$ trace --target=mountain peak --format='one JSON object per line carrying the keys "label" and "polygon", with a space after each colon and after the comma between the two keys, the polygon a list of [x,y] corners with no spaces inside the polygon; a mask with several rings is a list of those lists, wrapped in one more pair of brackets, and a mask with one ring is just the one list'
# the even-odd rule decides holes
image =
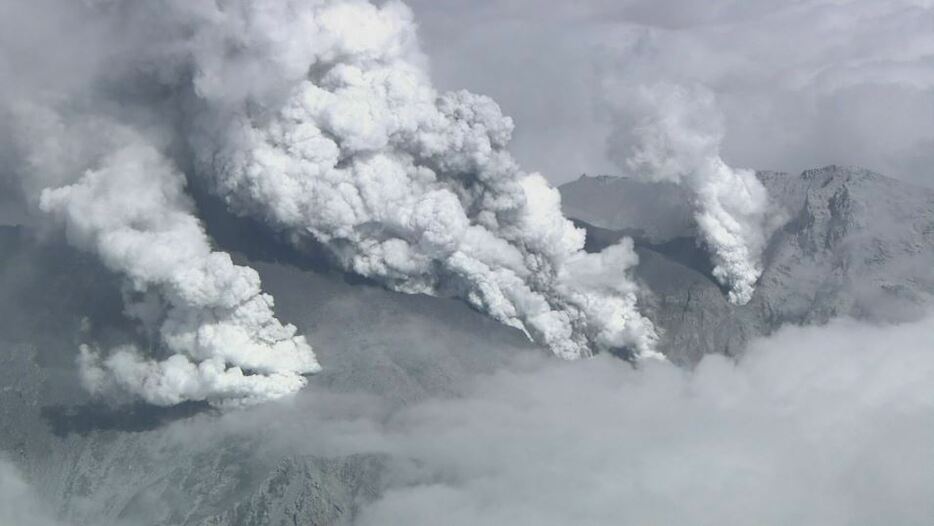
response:
{"label": "mountain peak", "polygon": [[677,362],[695,364],[705,353],[739,353],[749,338],[770,333],[784,323],[823,323],[835,317],[846,316],[882,321],[909,319],[916,315],[920,306],[934,296],[934,278],[930,271],[930,261],[934,260],[934,190],[899,181],[859,167],[831,165],[794,175],[780,172],[757,172],[773,201],[791,220],[771,238],[764,256],[765,268],[752,301],[745,307],[732,306],[709,272],[711,261],[696,236],[691,201],[673,185],[616,178],[597,187],[591,179],[561,186],[565,212],[588,230],[588,247],[594,251],[625,236],[633,236],[641,258],[635,273],[646,286],[643,304],[663,334],[662,350]]}

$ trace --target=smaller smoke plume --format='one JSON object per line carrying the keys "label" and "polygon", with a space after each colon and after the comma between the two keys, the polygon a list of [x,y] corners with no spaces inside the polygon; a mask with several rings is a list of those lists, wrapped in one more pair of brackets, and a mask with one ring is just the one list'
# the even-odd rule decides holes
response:
{"label": "smaller smoke plume", "polygon": [[157,334],[169,356],[161,361],[146,357],[134,346],[121,347],[105,355],[83,346],[80,359],[85,383],[93,392],[118,388],[136,394],[152,404],[170,405],[189,400],[206,400],[219,404],[242,404],[274,399],[296,391],[306,384],[303,375],[319,369],[312,349],[292,325],[282,325],[273,315],[273,299],[261,292],[258,274],[251,268],[235,265],[228,254],[212,250],[207,236],[193,212],[193,204],[184,192],[185,178],[141,134],[100,117],[77,115],[66,118],[50,109],[24,106],[12,112],[19,125],[24,159],[24,184],[37,199],[38,207],[63,226],[71,243],[98,255],[104,264],[127,277],[127,312]]}
{"label": "smaller smoke plume", "polygon": [[703,241],[710,250],[714,265],[713,274],[721,284],[729,288],[729,301],[744,305],[750,301],[762,269],[761,256],[769,237],[780,224],[781,217],[770,204],[766,190],[752,170],[731,168],[721,158],[720,147],[724,134],[723,118],[717,107],[713,94],[701,86],[684,86],[661,83],[628,91],[625,100],[620,98],[621,121],[612,138],[614,157],[634,174],[649,180],[675,182],[689,188],[695,197],[695,218]]}

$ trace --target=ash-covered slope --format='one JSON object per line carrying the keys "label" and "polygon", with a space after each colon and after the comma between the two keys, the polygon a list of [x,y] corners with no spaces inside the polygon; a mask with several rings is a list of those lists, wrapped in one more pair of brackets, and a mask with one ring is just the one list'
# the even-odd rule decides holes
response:
{"label": "ash-covered slope", "polygon": [[[746,306],[731,305],[710,274],[710,261],[703,248],[698,246],[690,218],[691,203],[671,185],[640,183],[623,178],[587,177],[560,187],[566,212],[589,230],[591,248],[595,249],[624,235],[635,235],[640,258],[637,274],[647,287],[642,301],[650,318],[662,329],[662,349],[678,363],[694,364],[706,353],[738,354],[750,337],[769,333],[783,324],[818,324],[840,315],[880,321],[911,319],[934,294],[934,190],[898,181],[858,168],[830,166],[796,175],[772,172],[757,173],[770,195],[785,211],[790,220],[771,238],[764,257],[765,268],[752,301]],[[634,202],[660,202],[654,213],[636,216],[620,211]]]}
{"label": "ash-covered slope", "polygon": [[347,524],[359,506],[380,493],[384,458],[377,454],[313,454],[296,444],[271,445],[280,434],[299,441],[303,433],[282,430],[292,423],[326,417],[328,406],[315,400],[345,392],[377,397],[364,406],[393,407],[455,392],[470,375],[492,372],[531,347],[523,335],[474,311],[459,301],[394,293],[364,282],[347,280],[343,275],[271,261],[290,255],[256,252],[253,264],[277,300],[277,313],[312,336],[326,371],[310,378],[310,386],[289,406],[268,406],[279,412],[265,428],[268,435],[224,429],[213,410],[202,404],[186,404],[168,409],[124,402],[114,407],[92,400],[79,384],[76,362],[78,344],[85,342],[147,341],[131,332],[134,324],[123,317],[118,277],[108,272],[95,259],[57,242],[37,243],[24,228],[0,227],[0,406],[0,452],[16,464],[44,501],[71,525],[160,525]]}

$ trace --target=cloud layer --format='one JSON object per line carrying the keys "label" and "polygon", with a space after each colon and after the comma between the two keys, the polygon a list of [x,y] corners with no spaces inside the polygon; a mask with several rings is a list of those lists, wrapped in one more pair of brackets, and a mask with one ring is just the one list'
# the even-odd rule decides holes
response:
{"label": "cloud layer", "polygon": [[636,371],[606,360],[517,374],[504,373],[481,382],[471,397],[457,401],[432,403],[406,412],[391,429],[396,445],[421,468],[410,485],[390,491],[365,514],[364,524],[429,524],[440,515],[450,524],[616,524],[620,522],[664,524],[814,523],[827,524],[922,524],[934,510],[926,497],[934,487],[934,467],[926,446],[934,436],[934,365],[928,338],[932,320],[897,328],[875,328],[839,321],[826,328],[791,328],[753,345],[738,365],[718,356],[707,357],[692,375],[662,363]]}
{"label": "cloud layer", "polygon": [[365,420],[318,430],[336,442],[381,448],[404,462],[396,468],[396,485],[364,512],[361,524],[434,524],[440,515],[449,524],[617,524],[623,522],[663,524],[811,523],[828,524],[923,524],[934,510],[926,497],[934,488],[934,467],[927,448],[934,435],[934,370],[929,338],[933,319],[900,326],[871,327],[851,321],[835,321],[826,327],[786,328],[770,338],[756,341],[737,364],[719,356],[708,356],[693,373],[656,362],[637,370],[606,357],[573,364],[529,363],[477,380],[464,397],[423,403],[390,417],[375,436]]}
{"label": "cloud layer", "polygon": [[[359,524],[436,524],[441,516],[446,524],[713,524],[924,524],[934,512],[928,496],[934,489],[934,464],[928,450],[934,435],[934,368],[929,337],[934,318],[896,326],[873,326],[841,319],[822,327],[788,327],[768,338],[755,341],[737,363],[718,355],[707,356],[693,372],[652,361],[637,369],[607,356],[571,363],[520,355],[510,367],[454,387],[460,395],[387,408],[385,400],[315,391],[303,395],[294,406],[264,407],[211,422],[213,433],[262,433],[264,450],[332,456],[369,452],[388,454],[387,491],[363,508]],[[205,434],[196,421],[178,428],[179,439]],[[308,418],[285,418],[294,410]]]}

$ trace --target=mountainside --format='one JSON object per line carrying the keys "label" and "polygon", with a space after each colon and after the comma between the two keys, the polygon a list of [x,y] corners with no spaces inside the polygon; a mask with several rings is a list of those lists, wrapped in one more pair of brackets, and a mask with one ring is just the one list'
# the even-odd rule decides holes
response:
{"label": "mountainside", "polygon": [[[934,191],[895,180],[858,168],[831,166],[794,175],[765,171],[757,174],[789,221],[771,238],[764,257],[764,271],[752,301],[743,307],[730,304],[710,274],[710,261],[702,247],[696,245],[693,229],[683,215],[692,207],[671,185],[640,183],[623,178],[584,178],[561,187],[566,212],[588,230],[592,249],[598,249],[625,235],[634,235],[641,259],[636,275],[647,285],[643,303],[647,313],[663,330],[662,348],[672,359],[685,364],[695,363],[706,353],[738,354],[751,337],[770,333],[783,324],[818,324],[840,315],[880,321],[910,320],[934,294]],[[656,215],[632,216],[621,213],[612,203],[643,199],[648,195],[662,196]],[[672,226],[657,230],[653,223],[670,213]],[[577,216],[579,210],[589,210],[582,218]]]}
{"label": "mountainside", "polygon": [[[339,446],[312,451],[299,439],[330,415],[319,400],[350,392],[367,400],[357,410],[379,412],[434,397],[454,395],[475,375],[494,372],[511,360],[541,353],[518,331],[504,327],[455,300],[392,293],[370,283],[327,270],[326,265],[260,241],[264,234],[242,224],[207,220],[219,245],[240,252],[261,275],[265,289],[276,297],[276,313],[308,335],[325,369],[295,401],[260,414],[247,433],[200,403],[162,409],[138,404],[114,406],[91,400],[77,382],[75,360],[79,343],[110,345],[145,340],[123,316],[119,280],[94,260],[53,239],[40,243],[21,227],[0,227],[0,379],[3,391],[0,401],[0,449],[20,467],[42,498],[77,524],[240,525],[265,524],[348,524],[361,507],[392,485],[386,474],[392,459],[384,452],[345,454]],[[676,362],[691,366],[707,353],[738,354],[750,338],[771,332],[784,323],[820,323],[838,315],[880,320],[912,318],[934,293],[934,192],[857,169],[829,167],[800,174],[759,173],[760,178],[790,219],[771,239],[759,288],[748,306],[733,306],[711,277],[708,254],[694,241],[689,204],[676,188],[609,178],[587,178],[561,187],[567,211],[589,229],[588,249],[598,249],[626,234],[636,236],[640,262],[636,274],[644,285],[642,308],[661,328],[663,350]],[[636,201],[647,214],[629,214],[625,208]],[[655,192],[663,196],[654,214],[649,213]]]}
{"label": "mountainside", "polygon": [[[44,500],[54,504],[57,512],[78,524],[96,525],[113,523],[174,525],[339,524],[351,520],[359,504],[378,495],[383,458],[376,454],[321,456],[302,453],[298,447],[268,448],[268,438],[248,433],[215,431],[216,412],[196,403],[166,409],[137,404],[112,406],[92,401],[78,383],[76,361],[78,344],[88,341],[117,345],[136,337],[123,315],[118,279],[100,266],[95,259],[56,242],[39,244],[21,228],[0,226],[0,348],[0,385],[5,386],[0,401],[0,449],[17,464]],[[256,260],[251,263],[260,272],[265,288],[277,298],[277,313],[310,336],[324,367],[292,408],[285,408],[272,429],[279,429],[284,422],[312,418],[303,403],[318,391],[370,395],[389,408],[454,393],[472,375],[491,372],[532,347],[520,332],[505,327],[453,300],[398,294],[335,274]]]}

